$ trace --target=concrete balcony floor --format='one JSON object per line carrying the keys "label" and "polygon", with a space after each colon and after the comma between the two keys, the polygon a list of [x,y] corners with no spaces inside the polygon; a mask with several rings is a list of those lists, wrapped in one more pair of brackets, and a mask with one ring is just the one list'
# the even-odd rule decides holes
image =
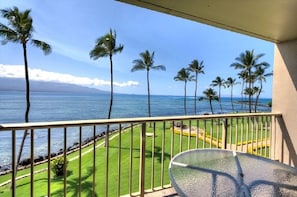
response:
{"label": "concrete balcony floor", "polygon": [[178,197],[178,195],[173,187],[169,187],[171,188],[161,189],[163,190],[154,191],[150,193],[147,193],[143,196],[148,197]]}
{"label": "concrete balcony floor", "polygon": [[[161,189],[161,188],[155,190],[149,191],[145,191],[144,197],[179,197],[179,195],[178,195],[173,187],[168,187],[164,188]],[[140,195],[138,194],[132,194],[133,197],[140,197]],[[124,197],[130,197],[130,195],[123,195],[125,196],[121,196]]]}

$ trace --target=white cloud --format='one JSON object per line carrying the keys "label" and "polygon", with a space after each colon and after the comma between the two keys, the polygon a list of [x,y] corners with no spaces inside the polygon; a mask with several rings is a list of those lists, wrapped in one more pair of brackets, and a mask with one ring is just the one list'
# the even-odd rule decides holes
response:
{"label": "white cloud", "polygon": [[51,43],[51,47],[52,47],[54,51],[52,52],[55,52],[64,56],[72,59],[78,61],[89,63],[94,62],[94,61],[90,59],[89,54],[88,52],[84,51],[81,49],[74,46],[70,46],[64,43],[62,43],[49,39],[48,43]]}
{"label": "white cloud", "polygon": [[[40,69],[30,69],[29,67],[29,72],[30,80],[42,81],[55,82],[63,83],[67,83],[91,87],[109,86],[111,81],[107,81],[96,78],[80,77],[75,76],[68,74],[45,71]],[[0,77],[17,78],[24,78],[24,66],[20,65],[4,65],[0,64]],[[114,82],[114,86],[123,87],[133,86],[137,86],[139,83],[135,81],[128,81],[124,82]]]}

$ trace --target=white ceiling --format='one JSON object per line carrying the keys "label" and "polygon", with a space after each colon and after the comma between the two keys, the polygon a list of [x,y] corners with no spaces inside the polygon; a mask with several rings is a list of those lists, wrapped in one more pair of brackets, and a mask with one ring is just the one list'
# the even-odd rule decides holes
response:
{"label": "white ceiling", "polygon": [[244,34],[277,43],[293,40],[297,39],[297,0],[117,0],[119,1],[173,15],[185,18],[202,23]]}

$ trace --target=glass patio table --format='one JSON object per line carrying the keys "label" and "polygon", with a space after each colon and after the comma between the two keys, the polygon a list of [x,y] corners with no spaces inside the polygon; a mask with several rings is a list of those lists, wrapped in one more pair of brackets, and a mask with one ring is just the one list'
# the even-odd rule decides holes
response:
{"label": "glass patio table", "polygon": [[180,153],[173,158],[172,159],[169,166],[169,175],[172,184],[179,196],[196,196],[194,197],[203,196],[262,196],[297,196],[297,169],[281,163],[268,159],[250,154],[226,150],[216,149],[200,149],[196,150],[191,150]]}

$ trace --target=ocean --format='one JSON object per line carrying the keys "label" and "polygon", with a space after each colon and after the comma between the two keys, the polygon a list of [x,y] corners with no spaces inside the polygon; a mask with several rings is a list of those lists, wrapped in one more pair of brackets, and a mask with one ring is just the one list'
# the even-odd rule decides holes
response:
{"label": "ocean", "polygon": [[[29,118],[30,122],[58,121],[65,120],[105,119],[107,118],[110,99],[110,94],[94,93],[74,93],[52,92],[31,92],[31,105]],[[24,116],[26,105],[25,96],[25,92],[21,91],[0,91],[0,124],[11,123],[17,123],[24,122]],[[112,113],[112,118],[144,117],[148,117],[147,106],[147,95],[119,94],[114,94]],[[151,112],[152,116],[167,116],[184,115],[184,96],[167,96],[151,95]],[[11,151],[6,151],[11,148],[11,132],[0,132],[0,166],[6,165],[10,163],[11,155]],[[47,142],[47,133],[43,131],[37,131],[35,134],[35,150],[35,155],[45,155],[47,150],[45,146]],[[63,132],[58,131],[52,133],[52,147],[53,151],[57,151],[63,147],[61,138]],[[208,101],[197,101],[197,114],[211,113]],[[221,98],[223,113],[228,113],[232,112],[230,98]],[[194,97],[190,96],[187,99],[187,115],[194,115]],[[237,103],[242,98],[233,98],[235,111],[239,112],[248,110],[248,106]],[[67,144],[71,145],[78,140],[77,132],[69,132]],[[29,140],[26,140],[22,158],[29,157]],[[219,103],[213,101],[213,108],[216,113],[221,113]],[[264,106],[259,106],[258,111],[271,111],[270,107]],[[89,131],[84,131],[84,139],[93,135],[90,127]],[[17,146],[19,146],[22,136],[22,132],[17,132]],[[272,99],[260,99],[259,103],[266,104]],[[99,128],[97,132],[99,133],[104,131],[104,128]]]}

